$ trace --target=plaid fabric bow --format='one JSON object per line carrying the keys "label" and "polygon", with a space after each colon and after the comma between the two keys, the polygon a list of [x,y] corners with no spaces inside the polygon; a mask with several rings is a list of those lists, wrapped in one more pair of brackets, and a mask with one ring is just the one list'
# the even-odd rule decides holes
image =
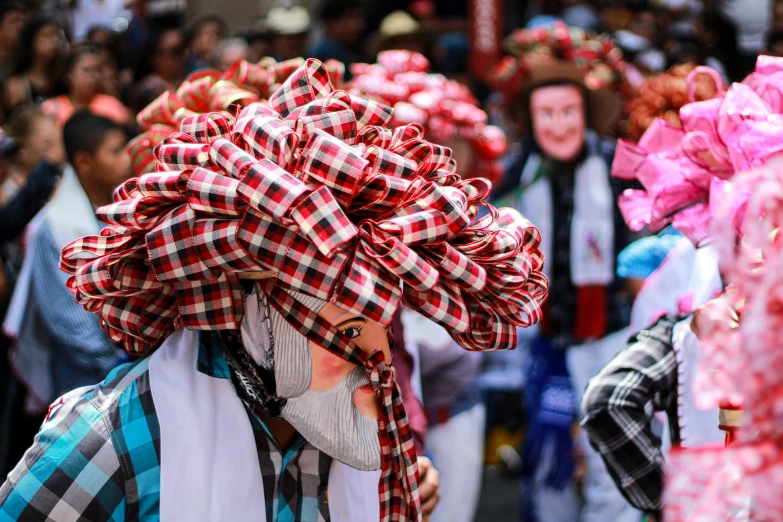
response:
{"label": "plaid fabric bow", "polygon": [[[383,520],[415,520],[419,514],[415,459],[405,416],[391,373],[377,357],[368,357],[334,338],[330,328],[290,303],[286,291],[300,291],[387,326],[400,302],[447,328],[459,344],[469,350],[514,349],[517,329],[538,322],[548,285],[542,271],[539,231],[515,210],[486,204],[492,186],[484,179],[461,180],[450,150],[427,141],[417,123],[388,129],[391,111],[386,105],[333,89],[323,63],[309,59],[269,97],[268,103],[251,103],[232,116],[218,111],[183,117],[178,130],[155,147],[156,171],[128,181],[115,192],[113,203],[97,210],[98,217],[108,225],[99,236],[81,238],[64,248],[60,266],[71,274],[66,284],[85,308],[100,314],[107,333],[132,354],[149,353],[177,327],[206,330],[239,328],[245,309],[240,279],[272,278],[265,286],[272,302],[313,339],[347,360],[365,367],[383,405],[384,419],[380,426],[381,445],[386,455],[381,491]],[[488,208],[485,216],[477,220],[479,206]]]}
{"label": "plaid fabric bow", "polygon": [[[157,163],[152,149],[171,134],[178,131],[183,120],[189,117],[211,111],[226,111],[237,105],[242,106],[268,99],[288,77],[304,64],[304,59],[299,58],[278,62],[269,56],[254,64],[240,59],[223,72],[212,69],[199,70],[189,75],[176,92],[165,91],[138,114],[137,121],[143,132],[128,145],[134,171],[138,175],[153,171]],[[327,60],[324,65],[329,73],[332,84],[339,87],[344,76],[344,64],[335,60]]]}

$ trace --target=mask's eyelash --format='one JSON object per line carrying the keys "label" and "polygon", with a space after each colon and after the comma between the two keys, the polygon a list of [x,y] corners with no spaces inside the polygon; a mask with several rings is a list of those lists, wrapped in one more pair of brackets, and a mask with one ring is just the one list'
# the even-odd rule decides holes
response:
{"label": "mask's eyelash", "polygon": [[350,329],[354,329],[358,331],[359,332],[361,332],[363,328],[363,325],[359,324],[355,324],[357,325],[349,325],[345,326],[342,330],[342,332],[345,332]]}

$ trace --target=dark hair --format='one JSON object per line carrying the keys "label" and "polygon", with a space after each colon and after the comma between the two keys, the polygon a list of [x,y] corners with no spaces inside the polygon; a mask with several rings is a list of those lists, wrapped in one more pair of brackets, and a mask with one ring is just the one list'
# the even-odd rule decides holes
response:
{"label": "dark hair", "polygon": [[[61,24],[53,17],[42,15],[37,15],[29,20],[25,25],[20,35],[19,50],[16,66],[14,70],[15,75],[26,73],[33,64],[34,41],[40,30],[49,25],[54,25],[59,29]],[[53,67],[49,70],[53,78],[57,78],[59,70]]]}
{"label": "dark hair", "polygon": [[91,40],[94,35],[98,33],[105,33],[109,36],[109,40],[113,40],[115,36],[115,32],[110,28],[105,25],[100,24],[94,25],[90,27],[85,36],[85,40]]}
{"label": "dark hair", "polygon": [[102,50],[100,47],[87,44],[82,44],[72,48],[65,61],[63,73],[70,73],[76,65],[83,57],[91,55],[99,55]]}
{"label": "dark hair", "polygon": [[2,23],[4,18],[8,13],[17,12],[26,12],[25,7],[21,3],[12,1],[10,2],[4,2],[0,3],[0,23]]}
{"label": "dark hair", "polygon": [[335,21],[352,11],[363,9],[363,4],[357,0],[325,0],[319,5],[318,12],[318,18],[325,22]]}
{"label": "dark hair", "polygon": [[22,105],[13,111],[8,122],[8,135],[18,141],[21,141],[28,136],[33,129],[33,125],[36,120],[43,118],[53,118],[42,111],[39,106],[31,105]]}
{"label": "dark hair", "polygon": [[163,27],[158,30],[150,37],[146,41],[135,67],[134,75],[137,82],[155,71],[153,65],[155,56],[164,36],[171,32],[175,32],[182,35],[182,31],[176,27]]}
{"label": "dark hair", "polygon": [[217,24],[220,26],[221,36],[224,37],[228,34],[228,27],[225,21],[218,16],[213,14],[208,14],[197,17],[188,27],[185,31],[184,37],[187,45],[190,45],[198,33],[205,25],[212,24]]}
{"label": "dark hair", "polygon": [[79,152],[85,152],[93,156],[104,142],[110,132],[114,131],[127,132],[123,126],[109,119],[87,111],[78,111],[66,123],[63,129],[63,143],[69,162],[73,163],[75,155]]}
{"label": "dark hair", "polygon": [[694,39],[685,37],[678,40],[673,52],[669,55],[669,66],[686,62],[685,58],[689,56],[694,56],[699,61],[704,61],[704,51],[697,41]]}

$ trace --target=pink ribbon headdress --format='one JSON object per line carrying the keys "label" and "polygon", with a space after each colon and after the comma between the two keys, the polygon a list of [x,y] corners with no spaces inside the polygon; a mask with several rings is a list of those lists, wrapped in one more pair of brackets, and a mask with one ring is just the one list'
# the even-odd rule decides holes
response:
{"label": "pink ribbon headdress", "polygon": [[[338,356],[365,368],[380,404],[379,436],[382,450],[382,473],[379,491],[382,521],[407,521],[420,519],[416,457],[400,395],[380,351],[368,356],[341,333],[290,296],[291,290],[322,299],[388,327],[400,302],[445,327],[459,344],[469,350],[513,349],[516,344],[516,328],[529,326],[541,319],[541,304],[548,293],[538,230],[517,211],[486,204],[492,186],[486,179],[460,179],[449,149],[426,141],[422,126],[410,123],[391,129],[392,109],[382,103],[334,89],[324,64],[309,59],[293,70],[264,103],[251,99],[234,116],[223,111],[224,104],[199,106],[203,113],[179,107],[168,124],[177,128],[154,148],[155,171],[130,180],[115,191],[113,203],[97,210],[98,217],[108,225],[99,236],[81,238],[64,248],[60,266],[70,274],[67,285],[85,309],[98,313],[109,336],[132,354],[147,354],[178,327],[200,330],[238,329],[245,313],[241,279],[256,279],[274,307],[299,331]],[[145,114],[159,114],[161,100],[189,99],[182,93],[161,96]],[[477,218],[481,206],[488,208],[485,217]]]}
{"label": "pink ribbon headdress", "polygon": [[455,139],[461,139],[471,145],[475,157],[473,166],[460,165],[462,177],[485,177],[494,182],[499,181],[503,171],[499,161],[506,150],[506,134],[498,127],[487,124],[487,114],[478,106],[478,102],[466,86],[441,75],[428,73],[431,65],[424,56],[415,52],[396,50],[379,52],[376,64],[355,64],[350,68],[354,76],[348,86],[349,92],[377,100],[394,108],[392,123],[396,126],[416,123],[423,126],[428,139],[442,145],[448,145]]}
{"label": "pink ribbon headdress", "polygon": [[755,72],[741,84],[734,84],[721,101],[714,128],[722,143],[726,169],[714,179],[731,179],[709,192],[710,219],[703,232],[719,250],[722,276],[730,284],[724,294],[725,305],[719,310],[708,331],[699,333],[701,350],[698,371],[694,385],[697,403],[704,408],[727,404],[743,405],[742,426],[736,441],[728,446],[711,446],[672,451],[665,505],[665,519],[677,522],[700,520],[779,520],[783,511],[783,411],[780,406],[783,395],[783,352],[779,349],[783,333],[783,243],[783,160],[780,156],[783,127],[780,117],[783,86],[783,61],[778,58],[759,57]]}
{"label": "pink ribbon headdress", "polygon": [[762,167],[736,174],[717,207],[711,225],[712,241],[720,251],[723,275],[731,284],[724,294],[726,304],[700,340],[701,350],[695,387],[697,401],[704,407],[727,404],[742,405],[742,425],[735,442],[728,446],[709,446],[676,451],[672,454],[665,506],[665,519],[680,522],[695,520],[729,520],[734,515],[743,515],[745,520],[778,521],[783,511],[783,412],[780,406],[783,395],[783,352],[779,347],[783,333],[783,237],[780,232],[783,225],[783,161],[776,157]]}
{"label": "pink ribbon headdress", "polygon": [[[738,172],[762,165],[771,157],[783,150],[783,143],[779,138],[783,125],[780,112],[783,86],[783,60],[761,56],[756,72],[742,83],[735,83],[726,92],[720,87],[712,99],[686,104],[678,112],[683,127],[678,128],[661,119],[654,121],[637,144],[620,139],[611,174],[622,179],[639,181],[645,190],[627,190],[618,202],[629,228],[639,231],[646,226],[657,232],[671,223],[698,246],[709,237],[709,223],[713,211],[711,202],[728,188],[724,184]],[[697,74],[705,72],[715,77],[716,85],[723,86],[722,81],[715,71],[699,66],[688,76],[689,98],[694,100]]]}

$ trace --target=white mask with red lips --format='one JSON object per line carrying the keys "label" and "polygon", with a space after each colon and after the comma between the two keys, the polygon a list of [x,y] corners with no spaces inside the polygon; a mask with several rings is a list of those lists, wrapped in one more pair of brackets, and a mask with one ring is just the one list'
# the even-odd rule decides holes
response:
{"label": "white mask with red lips", "polygon": [[[330,389],[313,389],[314,375],[329,369],[313,368],[313,350],[327,350],[310,341],[293,327],[270,305],[261,291],[257,289],[246,298],[245,315],[241,327],[242,343],[256,363],[274,371],[277,396],[287,399],[280,416],[292,425],[312,445],[341,462],[362,471],[378,470],[381,466],[381,453],[378,435],[378,420],[362,414],[353,399],[355,391],[370,383],[363,368],[355,367]],[[295,292],[288,293],[317,314],[327,303],[321,300]]]}
{"label": "white mask with red lips", "polygon": [[585,103],[583,94],[578,86],[567,85],[553,85],[536,88],[530,95],[530,109],[533,131],[536,141],[543,153],[557,160],[568,163],[577,158],[583,149],[586,131]]}

